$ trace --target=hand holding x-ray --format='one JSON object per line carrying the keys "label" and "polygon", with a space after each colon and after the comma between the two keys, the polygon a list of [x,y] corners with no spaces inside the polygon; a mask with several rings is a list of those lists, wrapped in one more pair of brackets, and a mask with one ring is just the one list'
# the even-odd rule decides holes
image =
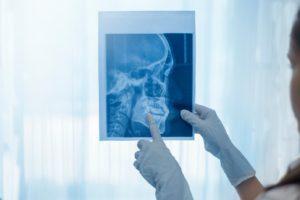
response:
{"label": "hand holding x-ray", "polygon": [[191,125],[194,129],[196,133],[200,133],[204,140],[205,149],[216,157],[220,159],[220,156],[222,149],[231,148],[233,145],[221,121],[214,110],[200,105],[196,105],[195,108],[196,113],[193,113],[187,110],[181,110],[181,118]]}
{"label": "hand holding x-ray", "polygon": [[135,160],[134,165],[138,171],[139,170],[141,174],[152,186],[156,188],[156,198],[159,200],[171,199],[176,200],[188,200],[193,199],[187,182],[183,174],[179,165],[168,149],[160,135],[159,129],[152,115],[148,114],[147,117],[151,134],[153,141],[143,140],[139,140],[137,145],[139,149],[135,154],[136,162]]}
{"label": "hand holding x-ray", "polygon": [[229,137],[221,121],[214,110],[200,105],[196,105],[196,114],[186,110],[181,110],[181,118],[191,125],[197,133],[200,133],[203,138],[206,150],[211,153],[220,160],[223,169],[229,180],[233,186],[237,186],[244,181],[254,176],[255,176],[255,171],[247,160],[238,149],[234,146]]}

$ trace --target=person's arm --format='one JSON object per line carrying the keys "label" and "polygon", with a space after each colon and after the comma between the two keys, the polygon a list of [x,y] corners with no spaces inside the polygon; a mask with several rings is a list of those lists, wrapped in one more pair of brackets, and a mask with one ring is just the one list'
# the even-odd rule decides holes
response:
{"label": "person's arm", "polygon": [[235,188],[239,195],[241,200],[252,200],[256,199],[256,197],[264,191],[264,189],[262,185],[256,177],[255,176],[253,177],[248,179],[243,182],[237,186]]}
{"label": "person's arm", "polygon": [[225,129],[221,121],[218,117],[215,111],[203,106],[196,105],[196,114],[186,110],[181,110],[181,117],[194,128],[195,132],[200,134],[203,138],[205,146],[205,149],[219,159],[222,167],[227,177],[230,182],[236,189],[239,195],[242,200],[252,200],[256,198],[263,190],[262,186],[255,176],[255,171],[248,161],[242,154],[234,145],[229,138]]}
{"label": "person's arm", "polygon": [[187,182],[183,174],[179,165],[165,144],[161,136],[158,128],[152,116],[148,115],[148,119],[150,131],[153,141],[144,140],[140,140],[137,145],[139,149],[135,154],[136,162],[135,160],[134,165],[141,174],[145,179],[149,183],[156,189],[156,196],[157,200],[192,200],[193,198]]}

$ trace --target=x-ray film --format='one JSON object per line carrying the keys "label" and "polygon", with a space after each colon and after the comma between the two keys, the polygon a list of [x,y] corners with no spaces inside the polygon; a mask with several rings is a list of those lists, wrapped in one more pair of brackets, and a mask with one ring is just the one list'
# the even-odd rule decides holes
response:
{"label": "x-ray film", "polygon": [[165,11],[163,12],[100,12],[99,15],[99,92],[99,102],[100,140],[126,140],[139,139],[143,137],[150,137],[149,127],[146,118],[146,113],[151,113],[155,120],[162,136],[166,139],[193,139],[193,131],[192,127],[181,119],[180,114],[180,110],[185,109],[194,111],[194,80],[195,50],[195,21],[194,12],[190,11]]}

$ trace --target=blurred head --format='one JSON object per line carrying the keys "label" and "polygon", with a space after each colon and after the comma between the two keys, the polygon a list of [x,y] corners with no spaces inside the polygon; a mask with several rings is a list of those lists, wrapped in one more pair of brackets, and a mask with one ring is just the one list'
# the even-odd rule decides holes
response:
{"label": "blurred head", "polygon": [[298,131],[300,134],[300,10],[299,8],[291,33],[290,42],[290,46],[288,54],[288,57],[290,61],[292,68],[292,78],[290,84],[290,90],[292,107],[298,124]]}

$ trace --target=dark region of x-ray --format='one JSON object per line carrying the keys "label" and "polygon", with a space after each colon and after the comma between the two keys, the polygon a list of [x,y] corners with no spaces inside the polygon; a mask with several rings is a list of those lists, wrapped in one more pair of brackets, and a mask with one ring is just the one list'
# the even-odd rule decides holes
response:
{"label": "dark region of x-ray", "polygon": [[107,89],[106,93],[107,137],[149,137],[150,135],[146,118],[146,114],[150,112],[156,121],[163,137],[192,137],[193,132],[191,127],[180,118],[180,109],[186,109],[191,110],[193,102],[193,35],[181,33],[171,34],[106,34],[106,75]]}

